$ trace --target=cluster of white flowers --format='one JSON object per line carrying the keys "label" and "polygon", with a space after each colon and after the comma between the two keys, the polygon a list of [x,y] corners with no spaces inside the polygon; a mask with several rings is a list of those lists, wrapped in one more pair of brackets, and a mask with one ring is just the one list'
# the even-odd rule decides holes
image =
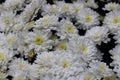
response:
{"label": "cluster of white flowers", "polygon": [[[120,23],[120,18],[119,14],[120,4],[111,2],[106,4],[101,10],[108,11],[105,16],[101,16],[96,10],[100,6],[93,0],[74,0],[71,4],[64,1],[53,0],[53,4],[49,4],[46,0],[4,0],[6,1],[0,4],[0,80],[120,80]],[[107,43],[110,41],[109,34],[113,34],[117,44],[118,44],[114,49],[110,50],[111,56],[113,62],[109,65],[104,62],[102,57],[103,53],[95,46],[101,45],[101,43]],[[81,31],[78,30],[84,30],[86,31],[85,35],[80,35]],[[113,69],[109,67],[112,65]]]}

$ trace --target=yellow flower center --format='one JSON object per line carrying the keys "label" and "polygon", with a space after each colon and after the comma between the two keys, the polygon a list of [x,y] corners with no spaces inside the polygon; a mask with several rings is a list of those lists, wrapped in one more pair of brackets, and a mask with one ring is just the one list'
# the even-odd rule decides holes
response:
{"label": "yellow flower center", "polygon": [[97,33],[93,33],[96,34],[92,37],[93,39],[94,40],[99,39],[101,35],[100,34],[99,32],[95,32]]}
{"label": "yellow flower center", "polygon": [[118,18],[113,18],[113,23],[116,24],[120,22],[120,19]]}
{"label": "yellow flower center", "polygon": [[5,57],[1,52],[0,55],[0,60],[3,60]]}
{"label": "yellow flower center", "polygon": [[89,15],[85,17],[85,22],[88,22],[86,23],[91,22],[92,18],[91,20],[91,15],[90,17]]}
{"label": "yellow flower center", "polygon": [[80,10],[80,8],[78,7],[75,8],[75,13],[78,13]]}
{"label": "yellow flower center", "polygon": [[49,22],[48,18],[44,18],[42,20],[41,18],[41,22],[44,24],[47,24]]}
{"label": "yellow flower center", "polygon": [[60,50],[66,50],[66,48],[67,48],[65,44],[63,44],[63,43],[59,45],[58,48]]}
{"label": "yellow flower center", "polygon": [[22,70],[25,66],[25,64],[24,63],[20,63],[19,66],[20,70]]}
{"label": "yellow flower center", "polygon": [[63,68],[67,68],[68,66],[68,62],[67,61],[63,61],[62,64],[62,65]]}
{"label": "yellow flower center", "polygon": [[65,27],[65,29],[68,33],[72,33],[73,31],[73,27],[69,25]]}
{"label": "yellow flower center", "polygon": [[56,9],[53,5],[50,10],[51,13],[55,13],[56,11]]}
{"label": "yellow flower center", "polygon": [[87,49],[87,47],[85,46],[80,46],[80,50],[82,51],[86,51]]}
{"label": "yellow flower center", "polygon": [[4,18],[4,23],[7,25],[10,23],[8,18]]}
{"label": "yellow flower center", "polygon": [[16,24],[14,27],[17,29],[15,30],[21,30],[24,26],[20,24]]}
{"label": "yellow flower center", "polygon": [[8,38],[7,41],[10,45],[11,44],[15,41],[14,40],[11,36],[11,38]]}
{"label": "yellow flower center", "polygon": [[64,11],[69,11],[69,6],[65,5],[63,7]]}
{"label": "yellow flower center", "polygon": [[91,80],[91,76],[87,75],[88,76],[85,76],[84,80]]}
{"label": "yellow flower center", "polygon": [[50,56],[47,56],[46,59],[47,62],[50,62],[51,58]]}
{"label": "yellow flower center", "polygon": [[102,79],[104,80],[116,80],[116,75],[111,75],[113,76],[109,76]]}
{"label": "yellow flower center", "polygon": [[34,39],[34,43],[37,45],[42,45],[44,41],[42,37],[36,36]]}
{"label": "yellow flower center", "polygon": [[105,65],[101,65],[95,70],[99,73],[101,73],[105,71],[106,67]]}
{"label": "yellow flower center", "polygon": [[34,51],[30,51],[28,54],[28,57],[33,58],[35,54],[34,55]]}
{"label": "yellow flower center", "polygon": [[110,78],[108,77],[106,77],[102,80],[110,80]]}
{"label": "yellow flower center", "polygon": [[33,21],[29,22],[28,22],[26,26],[32,28],[34,23],[33,22]]}
{"label": "yellow flower center", "polygon": [[22,78],[20,77],[18,77],[14,80],[22,80]]}
{"label": "yellow flower center", "polygon": [[102,71],[104,71],[106,68],[106,66],[104,65],[102,65],[98,68]]}

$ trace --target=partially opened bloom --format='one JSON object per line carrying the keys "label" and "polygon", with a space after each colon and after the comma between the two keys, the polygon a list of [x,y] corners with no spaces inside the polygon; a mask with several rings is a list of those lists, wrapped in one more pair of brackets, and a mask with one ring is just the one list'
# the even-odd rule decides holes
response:
{"label": "partially opened bloom", "polygon": [[106,6],[102,9],[105,10],[112,11],[118,9],[120,9],[120,5],[117,3],[113,3],[111,2],[104,5]]}
{"label": "partially opened bloom", "polygon": [[98,26],[94,27],[87,31],[85,36],[89,38],[95,42],[97,44],[101,44],[102,41],[106,43],[108,40],[109,42],[108,35],[108,29],[105,27],[103,26],[99,27],[101,26]]}
{"label": "partially opened bloom", "polygon": [[98,4],[94,1],[96,0],[87,0],[85,4],[87,7],[98,8]]}
{"label": "partially opened bloom", "polygon": [[45,15],[45,16],[39,19],[35,22],[36,24],[36,28],[42,29],[49,30],[53,29],[53,31],[58,23],[58,16],[52,15]]}

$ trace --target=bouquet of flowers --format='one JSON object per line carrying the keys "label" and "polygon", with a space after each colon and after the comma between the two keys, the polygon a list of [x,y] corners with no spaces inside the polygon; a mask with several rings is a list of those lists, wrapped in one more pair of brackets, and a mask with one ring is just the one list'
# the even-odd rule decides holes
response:
{"label": "bouquet of flowers", "polygon": [[120,80],[120,7],[119,0],[79,0],[6,0],[2,1],[0,1],[0,80]]}

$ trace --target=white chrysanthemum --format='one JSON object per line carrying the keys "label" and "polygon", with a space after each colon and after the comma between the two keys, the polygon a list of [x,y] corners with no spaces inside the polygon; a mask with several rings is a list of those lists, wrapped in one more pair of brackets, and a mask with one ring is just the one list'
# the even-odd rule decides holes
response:
{"label": "white chrysanthemum", "polygon": [[56,50],[64,51],[68,50],[68,41],[66,40],[62,40],[64,41],[57,41],[55,47]]}
{"label": "white chrysanthemum", "polygon": [[119,14],[120,12],[116,10],[115,10],[113,11],[112,11],[107,14],[106,14],[103,24],[104,22],[104,26],[105,25],[109,28],[112,33],[116,33],[116,30],[117,32],[119,28],[120,30],[120,18]]}
{"label": "white chrysanthemum", "polygon": [[83,67],[86,65],[81,64],[84,62],[81,62],[79,57],[76,55],[72,54],[72,52],[70,51],[65,51],[67,52],[61,51],[63,52],[59,51],[61,52],[56,51],[55,54],[56,60],[54,61],[56,61],[52,69],[51,68],[51,72],[53,75],[57,75],[55,76],[59,78],[64,78],[64,80],[67,80],[68,78],[74,76],[72,77],[79,75],[80,72],[84,71]]}
{"label": "white chrysanthemum", "polygon": [[77,16],[79,12],[83,9],[84,9],[85,5],[82,3],[74,2],[73,4],[73,8],[72,8],[75,15],[75,17],[77,13]]}
{"label": "white chrysanthemum", "polygon": [[112,11],[116,9],[120,9],[120,5],[117,3],[113,3],[111,2],[104,5],[106,6],[102,9],[105,10]]}
{"label": "white chrysanthemum", "polygon": [[65,15],[69,15],[73,14],[73,5],[69,3],[65,3],[64,1],[59,1],[55,4],[57,4],[59,11],[60,9],[59,13]]}
{"label": "white chrysanthemum", "polygon": [[12,62],[11,62],[9,67],[10,71],[12,71],[14,74],[14,71],[26,71],[27,67],[29,66],[28,62],[23,60],[24,59],[13,59]]}
{"label": "white chrysanthemum", "polygon": [[6,0],[4,4],[4,7],[7,9],[15,9],[19,7],[22,7],[22,3],[23,4],[25,0]]}
{"label": "white chrysanthemum", "polygon": [[38,75],[41,77],[49,74],[51,69],[53,68],[54,65],[55,67],[56,59],[56,55],[51,52],[44,52],[40,54],[39,53],[35,61],[35,63],[38,63],[32,67],[35,69],[33,70],[37,72],[37,76]]}
{"label": "white chrysanthemum", "polygon": [[[18,77],[25,80],[27,79],[23,79],[28,76],[30,69],[29,67],[31,66],[28,62],[23,60],[24,59],[13,59],[11,63],[9,65],[9,70],[8,74],[14,77],[15,78],[19,78]],[[18,80],[19,80],[20,79],[18,79]]]}
{"label": "white chrysanthemum", "polygon": [[73,24],[73,23],[68,20],[62,20],[60,24],[61,24],[58,29],[58,33],[57,33],[59,37],[60,35],[61,40],[62,39],[68,38],[72,36],[77,35],[78,32],[77,29]]}
{"label": "white chrysanthemum", "polygon": [[59,7],[58,6],[54,4],[55,5],[46,4],[42,6],[42,11],[43,9],[42,15],[47,15],[45,14],[52,15],[59,15],[57,16],[61,15],[59,13],[59,8],[58,10]]}
{"label": "white chrysanthemum", "polygon": [[49,68],[54,66],[55,60],[55,54],[54,54],[51,52],[47,53],[49,52],[43,52],[43,53],[38,55],[36,61],[34,62],[44,67],[48,67]]}
{"label": "white chrysanthemum", "polygon": [[0,39],[1,37],[0,46],[11,49],[15,49],[17,47],[16,43],[17,37],[17,35],[12,33],[4,34],[5,33],[0,33]]}
{"label": "white chrysanthemum", "polygon": [[85,9],[78,13],[77,20],[79,21],[76,21],[80,24],[81,24],[83,25],[78,27],[85,29],[87,28],[87,29],[92,27],[93,26],[100,24],[99,23],[99,16],[96,12],[91,9],[87,8],[88,9]]}
{"label": "white chrysanthemum", "polygon": [[23,23],[17,23],[12,27],[12,31],[16,32],[22,30],[24,28],[25,24]]}
{"label": "white chrysanthemum", "polygon": [[93,61],[89,64],[90,68],[89,71],[94,75],[99,78],[110,76],[114,75],[113,74],[112,68],[111,70],[107,65],[105,65],[107,64],[99,61]]}
{"label": "white chrysanthemum", "polygon": [[118,30],[115,34],[115,36],[113,37],[116,41],[116,43],[120,43],[120,30]]}
{"label": "white chrysanthemum", "polygon": [[38,64],[31,64],[33,65],[29,66],[29,70],[27,76],[29,79],[34,80],[38,80],[40,78],[38,77],[43,77],[43,75],[41,75],[46,73],[43,73],[47,71],[45,70],[47,69],[43,68],[45,66],[41,66]]}
{"label": "white chrysanthemum", "polygon": [[96,2],[94,1],[96,0],[87,0],[87,2],[85,4],[87,7],[98,8],[98,6]]}
{"label": "white chrysanthemum", "polygon": [[[27,33],[27,34],[24,38],[24,43],[27,43],[30,50],[31,49],[35,49],[36,51],[45,50],[46,50],[51,47],[51,42],[53,41],[49,39],[49,38],[51,34],[46,33],[42,31],[35,30],[32,32]],[[23,36],[24,36],[24,35],[23,34]]]}
{"label": "white chrysanthemum", "polygon": [[54,15],[48,16],[50,15],[47,15],[43,17],[36,21],[36,27],[42,29],[52,29],[50,28],[55,29],[52,27],[55,27],[58,23],[58,17]]}
{"label": "white chrysanthemum", "polygon": [[95,27],[94,27],[87,31],[85,36],[88,37],[94,41],[92,42],[95,42],[97,44],[101,44],[101,42],[105,42],[105,44],[108,40],[109,42],[108,35],[108,29],[105,27],[103,26],[99,27],[101,26],[97,26]]}
{"label": "white chrysanthemum", "polygon": [[10,34],[6,35],[5,46],[6,46],[11,49],[16,49],[17,47],[16,42],[18,38],[17,39],[17,34],[9,33]]}
{"label": "white chrysanthemum", "polygon": [[12,59],[13,55],[13,51],[6,48],[4,48],[0,47],[0,66],[4,66],[5,64],[5,67],[7,63],[8,65],[8,62]]}
{"label": "white chrysanthemum", "polygon": [[90,58],[91,61],[93,55],[94,56],[95,55],[97,51],[94,44],[91,40],[84,37],[75,36],[69,41],[68,48],[68,49],[73,51],[73,53],[78,54],[82,57],[83,57],[83,60],[84,58],[87,62]]}
{"label": "white chrysanthemum", "polygon": [[[15,13],[14,15],[13,11],[3,11],[0,16],[0,31],[8,31],[12,26],[14,21]],[[9,13],[9,14],[8,15],[8,13]]]}
{"label": "white chrysanthemum", "polygon": [[120,66],[120,45],[116,45],[114,49],[113,47],[112,51],[111,49],[110,52],[112,55],[113,62],[111,62],[115,65],[116,65]]}

